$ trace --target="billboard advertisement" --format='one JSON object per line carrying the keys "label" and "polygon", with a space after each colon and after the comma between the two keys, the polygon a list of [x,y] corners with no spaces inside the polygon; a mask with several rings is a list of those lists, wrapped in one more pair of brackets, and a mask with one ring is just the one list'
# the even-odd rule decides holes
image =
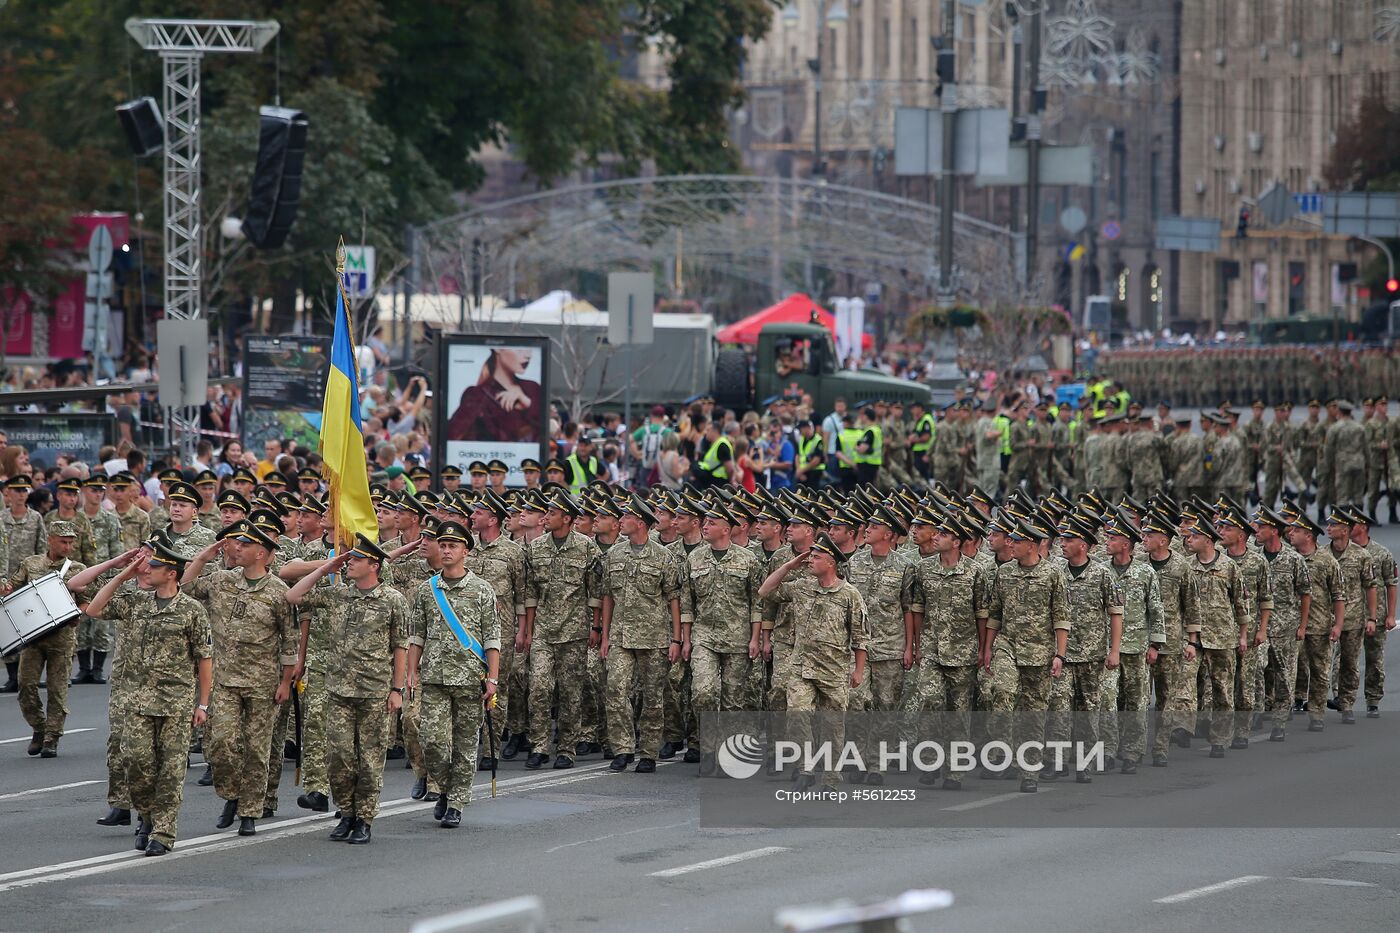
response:
{"label": "billboard advertisement", "polygon": [[520,463],[525,458],[541,459],[548,439],[549,409],[548,400],[549,342],[546,338],[482,335],[451,335],[440,338],[435,410],[435,473],[450,463],[466,470],[471,461],[499,459],[508,467],[507,485],[524,486]]}
{"label": "billboard advertisement", "polygon": [[99,453],[102,446],[112,443],[115,432],[115,415],[102,413],[0,413],[0,429],[9,445],[23,445],[27,450],[31,463],[48,468],[55,466],[57,455],[65,454],[93,466],[100,465]]}
{"label": "billboard advertisement", "polygon": [[244,448],[260,454],[267,439],[290,439],[311,450],[318,449],[324,393],[329,365],[331,338],[310,336],[250,336],[245,337],[243,411],[242,428]]}

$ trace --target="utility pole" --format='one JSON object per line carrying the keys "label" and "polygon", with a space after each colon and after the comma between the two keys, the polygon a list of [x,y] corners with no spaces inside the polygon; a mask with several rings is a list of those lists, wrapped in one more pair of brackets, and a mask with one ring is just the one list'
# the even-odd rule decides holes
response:
{"label": "utility pole", "polygon": [[953,247],[956,144],[956,118],[958,103],[957,99],[955,34],[956,0],[942,0],[942,37],[938,49],[937,73],[940,80],[940,97],[943,132],[942,172],[940,178],[940,212],[938,301],[944,308],[952,305],[956,295],[953,274],[954,251]]}
{"label": "utility pole", "polygon": [[823,89],[822,70],[826,9],[826,3],[822,2],[819,6],[816,24],[816,57],[808,61],[809,67],[813,74],[814,100],[814,131],[812,177],[824,176],[824,167],[822,159],[822,93]]}
{"label": "utility pole", "polygon": [[1031,98],[1027,124],[1027,167],[1028,175],[1025,288],[1033,288],[1037,264],[1038,236],[1040,221],[1040,152],[1042,131],[1041,118],[1046,99],[1046,90],[1041,79],[1042,37],[1042,12],[1038,4],[1030,18],[1029,81]]}
{"label": "utility pole", "polygon": [[[1016,143],[1024,139],[1025,129],[1021,114],[1023,55],[1023,28],[1019,18],[1019,13],[1014,0],[1007,0],[1005,9],[1007,18],[1011,25],[1013,61],[1012,68],[1012,89],[1009,108],[1009,112],[1012,128],[1012,142]],[[1011,186],[1009,190],[1010,212],[1009,228],[1014,232],[1020,230],[1020,186]]]}
{"label": "utility pole", "polygon": [[407,258],[407,263],[404,273],[404,312],[402,340],[402,360],[405,367],[409,365],[411,359],[413,319],[411,310],[417,271],[417,228],[408,224],[405,228],[405,247]]}

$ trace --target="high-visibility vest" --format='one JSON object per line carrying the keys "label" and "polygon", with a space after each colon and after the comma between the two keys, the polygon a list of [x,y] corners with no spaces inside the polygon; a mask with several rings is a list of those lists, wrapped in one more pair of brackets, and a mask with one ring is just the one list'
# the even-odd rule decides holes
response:
{"label": "high-visibility vest", "polygon": [[[822,443],[823,439],[820,434],[814,433],[811,438],[804,439],[798,436],[799,465],[804,466],[808,474],[826,471],[825,458],[822,456]],[[816,465],[806,466],[813,458],[816,458]]]}
{"label": "high-visibility vest", "polygon": [[917,435],[924,432],[928,432],[930,436],[930,441],[926,443],[916,442],[912,448],[915,453],[925,453],[930,449],[936,430],[935,420],[931,414],[926,413],[919,418],[914,427],[914,434]]}
{"label": "high-visibility vest", "polygon": [[717,480],[727,480],[729,476],[727,469],[721,465],[722,462],[718,455],[721,444],[728,448],[728,462],[733,460],[733,446],[727,437],[720,436],[701,459],[699,466],[701,470]]}
{"label": "high-visibility vest", "polygon": [[861,440],[868,433],[873,435],[870,452],[865,453],[856,452],[854,458],[857,464],[879,465],[883,464],[883,436],[881,427],[877,424],[873,424],[863,429],[858,429]]}
{"label": "high-visibility vest", "polygon": [[1011,439],[1011,420],[1008,415],[1000,414],[994,417],[994,421],[1000,429],[1002,437],[1002,443],[1000,453],[1006,456],[1010,456],[1012,452]]}
{"label": "high-visibility vest", "polygon": [[1118,409],[1121,413],[1126,411],[1131,401],[1131,395],[1125,390],[1121,390],[1113,396],[1117,401],[1118,405]]}
{"label": "high-visibility vest", "polygon": [[[841,430],[838,435],[838,449],[854,460],[859,462],[859,456],[856,451],[856,446],[864,432],[861,428],[848,427]],[[841,468],[851,468],[843,463]]]}
{"label": "high-visibility vest", "polygon": [[590,455],[586,469],[574,452],[565,459],[565,466],[569,476],[569,485],[572,493],[577,494],[587,482],[600,475],[599,463],[596,457]]}
{"label": "high-visibility vest", "polygon": [[1082,424],[1082,418],[1077,416],[1069,420],[1067,428],[1069,445],[1073,446],[1076,442],[1077,435]]}

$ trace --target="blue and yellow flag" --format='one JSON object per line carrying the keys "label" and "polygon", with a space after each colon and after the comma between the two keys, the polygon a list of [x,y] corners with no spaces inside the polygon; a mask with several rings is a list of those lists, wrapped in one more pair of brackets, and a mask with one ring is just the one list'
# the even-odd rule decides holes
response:
{"label": "blue and yellow flag", "polygon": [[373,541],[378,540],[378,521],[370,498],[358,388],[358,370],[352,328],[342,282],[338,281],[334,332],[330,364],[324,396],[320,443],[329,490],[328,512],[334,516],[336,526],[335,539],[343,546],[350,546],[358,532]]}

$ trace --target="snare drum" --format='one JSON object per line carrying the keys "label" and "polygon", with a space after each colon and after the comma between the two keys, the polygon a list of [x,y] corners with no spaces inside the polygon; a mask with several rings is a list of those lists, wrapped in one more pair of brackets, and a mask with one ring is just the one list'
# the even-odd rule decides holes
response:
{"label": "snare drum", "polygon": [[78,616],[80,612],[66,584],[57,572],[51,572],[34,580],[13,592],[0,603],[0,654],[8,655],[49,633]]}

